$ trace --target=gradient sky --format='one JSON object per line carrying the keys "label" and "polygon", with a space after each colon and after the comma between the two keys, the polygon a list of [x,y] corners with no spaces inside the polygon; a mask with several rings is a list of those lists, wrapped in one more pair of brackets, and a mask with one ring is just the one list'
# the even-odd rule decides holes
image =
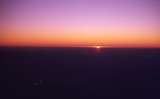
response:
{"label": "gradient sky", "polygon": [[159,18],[160,18],[159,9],[159,0],[5,0],[3,7],[3,15],[4,17],[0,19],[3,23],[3,33],[0,34],[0,46],[55,46],[64,47],[62,46],[70,47],[91,46],[100,45],[114,47],[160,47],[160,34],[158,26],[160,25]]}

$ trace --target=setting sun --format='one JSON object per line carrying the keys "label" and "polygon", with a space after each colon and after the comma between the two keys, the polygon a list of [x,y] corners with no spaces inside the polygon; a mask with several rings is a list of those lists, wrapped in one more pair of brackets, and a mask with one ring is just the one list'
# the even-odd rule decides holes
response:
{"label": "setting sun", "polygon": [[101,46],[96,46],[97,49],[101,48]]}

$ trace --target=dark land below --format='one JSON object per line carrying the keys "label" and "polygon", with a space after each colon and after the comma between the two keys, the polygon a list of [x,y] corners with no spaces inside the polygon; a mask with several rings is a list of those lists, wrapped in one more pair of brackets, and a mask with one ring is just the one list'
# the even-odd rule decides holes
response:
{"label": "dark land below", "polygon": [[3,92],[6,99],[160,99],[160,49],[152,48],[103,48],[99,49],[89,48],[29,48],[7,47],[1,47],[0,52],[2,61],[0,63],[1,66],[7,68],[7,70],[3,76],[4,80],[7,84],[7,87],[5,87]]}

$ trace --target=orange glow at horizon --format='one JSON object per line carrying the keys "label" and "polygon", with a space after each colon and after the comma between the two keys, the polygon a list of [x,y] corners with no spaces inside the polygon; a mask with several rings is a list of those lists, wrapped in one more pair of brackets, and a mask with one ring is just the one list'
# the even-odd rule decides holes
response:
{"label": "orange glow at horizon", "polygon": [[18,32],[16,36],[14,32],[14,35],[11,35],[7,33],[0,37],[0,46],[39,46],[46,47],[44,46],[55,47],[86,47],[98,45],[102,45],[105,47],[144,47],[160,47],[160,41],[157,36],[158,35],[137,35],[139,34],[133,35],[135,34],[131,35],[113,35],[105,33],[92,33],[94,34],[87,33],[85,34],[81,33],[76,34],[72,33],[67,33],[62,35],[58,34],[57,35],[53,33],[46,34],[40,33],[35,34],[35,35],[32,34],[28,35],[24,35],[19,33]]}

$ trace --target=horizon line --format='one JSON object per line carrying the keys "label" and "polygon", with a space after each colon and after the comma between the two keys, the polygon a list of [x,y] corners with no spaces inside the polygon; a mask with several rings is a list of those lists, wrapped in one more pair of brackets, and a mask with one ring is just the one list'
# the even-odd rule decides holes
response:
{"label": "horizon line", "polygon": [[160,46],[156,47],[143,47],[145,46],[141,47],[132,47],[130,46],[126,47],[128,46],[124,47],[125,46],[120,47],[108,46],[95,45],[91,46],[12,46],[8,45],[10,46],[4,45],[0,45],[0,48],[96,48],[96,46],[101,46],[100,50],[101,49],[108,48],[158,48],[159,50]]}

